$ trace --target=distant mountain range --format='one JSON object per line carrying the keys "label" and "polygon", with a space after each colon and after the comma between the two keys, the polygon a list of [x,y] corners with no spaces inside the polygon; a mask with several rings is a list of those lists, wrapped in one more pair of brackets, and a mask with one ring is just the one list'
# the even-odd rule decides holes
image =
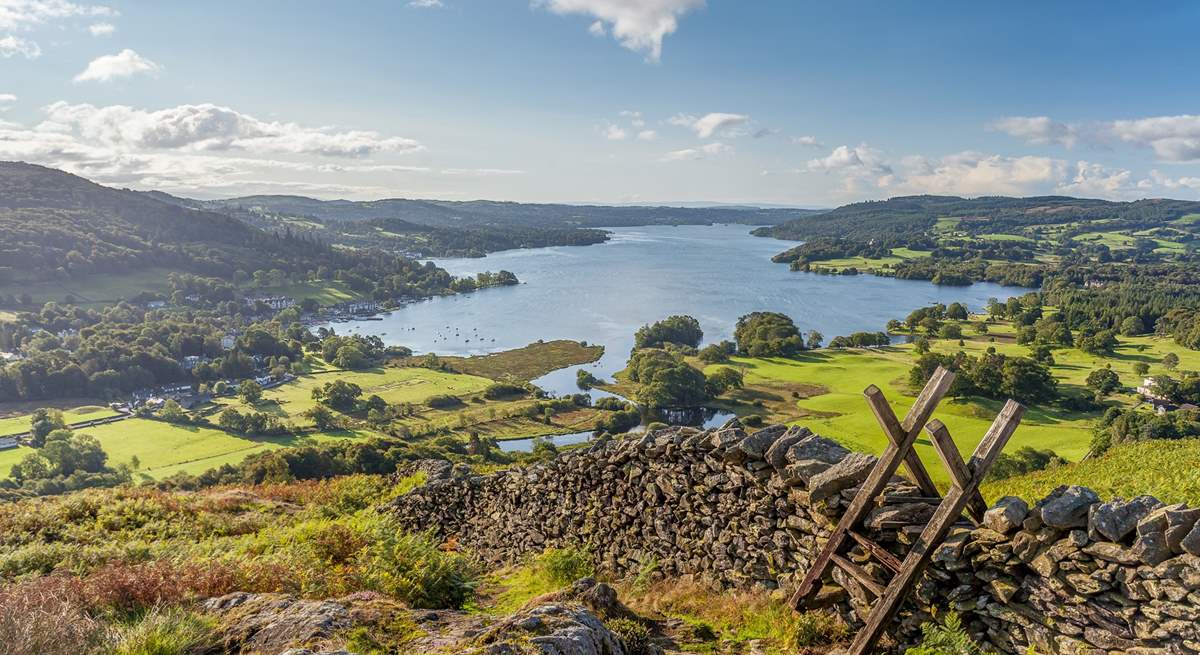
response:
{"label": "distant mountain range", "polygon": [[209,201],[178,200],[189,205],[217,211],[233,210],[266,212],[287,216],[311,218],[330,221],[347,221],[381,219],[399,219],[414,223],[438,227],[475,226],[564,227],[613,227],[667,224],[691,224],[733,223],[751,225],[774,225],[813,214],[815,210],[737,206],[694,207],[539,204],[481,200],[457,201],[408,199],[387,199],[372,201],[320,200],[298,196],[264,196],[260,195]]}

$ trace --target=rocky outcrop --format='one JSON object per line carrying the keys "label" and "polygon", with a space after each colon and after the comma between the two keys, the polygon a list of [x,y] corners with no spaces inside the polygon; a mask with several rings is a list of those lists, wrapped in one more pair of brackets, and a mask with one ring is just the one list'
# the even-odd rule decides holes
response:
{"label": "rocky outcrop", "polygon": [[[490,564],[512,562],[550,546],[587,545],[607,570],[620,576],[654,563],[666,576],[688,576],[718,587],[791,588],[804,573],[874,461],[804,429],[772,427],[750,433],[735,421],[712,431],[673,427],[621,440],[605,441],[537,466],[478,477],[459,470],[396,499],[389,507],[407,528],[451,535]],[[1106,504],[1086,487],[1062,487],[1032,506],[1017,498],[1001,498],[978,527],[963,523],[952,530],[900,618],[899,635],[912,635],[934,608],[956,608],[975,637],[999,651],[1017,653],[1031,646],[1042,653],[1200,653],[1200,511],[1162,504],[1148,497]],[[897,477],[867,521],[868,535],[901,558],[931,512],[915,487]],[[846,596],[839,608],[851,623],[863,615],[871,596],[855,580],[834,573]],[[863,552],[851,555],[883,578]]]}
{"label": "rocky outcrop", "polygon": [[449,610],[412,610],[377,594],[357,594],[337,600],[313,601],[282,594],[234,593],[204,601],[203,610],[219,619],[218,642],[208,646],[207,652],[253,655],[351,655],[361,649],[347,642],[354,629],[362,629],[379,647],[370,652],[437,653],[459,653],[473,655],[522,655],[533,652],[545,655],[660,655],[663,649],[652,643],[631,644],[604,622],[618,620],[645,622],[622,605],[611,586],[584,578],[558,593],[532,601],[511,616],[495,619],[477,613]]}

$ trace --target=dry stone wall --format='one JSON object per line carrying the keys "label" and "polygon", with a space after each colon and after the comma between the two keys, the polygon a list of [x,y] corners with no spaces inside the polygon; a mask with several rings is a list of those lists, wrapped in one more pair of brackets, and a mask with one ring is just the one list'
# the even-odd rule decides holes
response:
{"label": "dry stone wall", "polygon": [[[655,569],[665,576],[692,577],[716,587],[794,588],[875,461],[874,456],[853,452],[804,428],[776,426],[750,432],[735,421],[711,431],[675,427],[619,440],[603,440],[540,465],[479,476],[445,466],[431,470],[430,482],[395,500],[390,507],[408,528],[454,536],[488,563],[510,563],[553,546],[586,545],[606,570],[622,576]],[[1032,646],[1039,653],[1164,655],[1200,653],[1200,509],[1165,505],[1150,497],[1103,502],[1090,489],[1064,486],[1031,507],[1018,498],[1003,498],[990,509],[982,526],[955,526],[901,616],[899,634],[912,638],[932,610],[956,609],[977,639],[1000,652],[1020,653]],[[888,489],[889,502],[874,509],[865,521],[866,534],[900,557],[934,511],[914,486],[897,477]],[[853,623],[865,615],[868,594],[856,581],[834,571],[842,592],[828,599]],[[883,580],[886,576],[860,552],[853,557]]]}

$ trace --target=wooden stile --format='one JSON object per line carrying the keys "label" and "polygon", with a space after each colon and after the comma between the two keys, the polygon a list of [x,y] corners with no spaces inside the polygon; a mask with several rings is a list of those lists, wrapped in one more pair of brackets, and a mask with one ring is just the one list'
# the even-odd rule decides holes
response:
{"label": "wooden stile", "polygon": [[[1018,426],[1026,409],[1010,399],[996,418],[969,461],[964,462],[945,425],[930,417],[954,381],[954,373],[939,367],[931,378],[902,422],[897,419],[880,390],[872,384],[864,393],[868,404],[888,439],[888,444],[791,598],[790,605],[797,610],[805,608],[815,599],[830,568],[836,566],[876,597],[870,612],[848,651],[849,655],[863,655],[873,648],[928,564],[934,550],[966,510],[977,524],[987,507],[978,487]],[[905,502],[901,499],[882,496],[883,490],[902,464],[925,496],[906,502],[938,502],[938,507],[902,561],[856,529],[877,502]],[[913,448],[922,428],[927,432],[952,481],[951,487],[943,498]],[[862,567],[844,556],[844,549],[855,544],[894,576],[886,584],[875,579]]]}

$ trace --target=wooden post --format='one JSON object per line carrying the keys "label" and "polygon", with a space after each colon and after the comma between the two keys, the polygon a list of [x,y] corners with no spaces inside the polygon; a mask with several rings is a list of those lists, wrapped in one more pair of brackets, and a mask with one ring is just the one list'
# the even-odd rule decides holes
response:
{"label": "wooden post", "polygon": [[[977,522],[988,508],[979,491],[980,484],[1019,424],[1026,409],[1010,399],[994,421],[968,462],[964,462],[945,425],[930,416],[953,382],[955,374],[939,366],[902,422],[897,419],[880,390],[874,384],[863,392],[868,404],[888,439],[888,443],[875,466],[849,505],[790,600],[791,607],[799,610],[815,597],[830,567],[837,566],[877,598],[849,650],[849,655],[863,655],[873,648],[916,581],[927,566],[934,550],[966,509]],[[929,501],[940,504],[902,561],[856,529],[902,464],[908,469],[914,481]],[[914,444],[922,428],[926,430],[952,482],[949,492],[941,496],[914,449]],[[895,576],[885,584],[872,577],[866,570],[843,555],[841,549],[855,543]]]}

